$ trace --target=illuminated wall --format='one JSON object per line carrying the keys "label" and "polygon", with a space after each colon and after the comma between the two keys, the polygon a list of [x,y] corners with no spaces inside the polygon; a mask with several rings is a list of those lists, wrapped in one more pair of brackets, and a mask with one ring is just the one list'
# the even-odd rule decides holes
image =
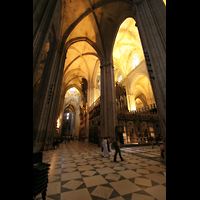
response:
{"label": "illuminated wall", "polygon": [[163,0],[163,1],[166,6],[166,0]]}
{"label": "illuminated wall", "polygon": [[115,73],[115,81],[117,81],[124,85],[126,89],[128,109],[130,111],[136,110],[136,108],[154,103],[154,99],[152,90],[146,65],[144,58],[144,54],[139,34],[138,29],[135,25],[136,21],[132,18],[128,18],[120,25],[116,38],[113,50],[113,58]]}

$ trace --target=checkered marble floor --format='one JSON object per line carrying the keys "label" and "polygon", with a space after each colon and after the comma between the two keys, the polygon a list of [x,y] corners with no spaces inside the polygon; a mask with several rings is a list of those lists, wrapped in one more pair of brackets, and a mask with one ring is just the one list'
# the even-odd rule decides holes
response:
{"label": "checkered marble floor", "polygon": [[[121,162],[118,154],[117,162],[113,162],[114,154],[114,150],[111,151],[110,158],[102,158],[101,148],[95,144],[76,142],[71,141],[71,143],[61,144],[59,148],[54,150],[50,150],[43,153],[43,162],[51,164],[49,172],[49,183],[48,183],[46,200],[103,200],[107,199],[118,200],[166,200],[166,167],[162,162],[156,161],[151,158],[146,158],[130,153],[122,152],[122,156],[125,160]],[[42,199],[41,194],[36,197],[36,200]]]}
{"label": "checkered marble floor", "polygon": [[131,153],[136,155],[137,153],[137,156],[147,157],[154,158],[157,160],[165,162],[164,161],[160,155],[160,146],[154,145],[152,150],[152,146],[150,145],[148,146],[139,146],[129,147],[125,147],[121,148],[121,151],[123,151],[127,153]]}

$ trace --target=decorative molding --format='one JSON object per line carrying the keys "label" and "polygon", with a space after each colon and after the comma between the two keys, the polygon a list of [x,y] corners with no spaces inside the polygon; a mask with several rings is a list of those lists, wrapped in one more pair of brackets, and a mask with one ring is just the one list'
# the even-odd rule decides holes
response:
{"label": "decorative molding", "polygon": [[108,63],[110,64],[101,65],[100,68],[106,67],[111,65],[113,63]]}

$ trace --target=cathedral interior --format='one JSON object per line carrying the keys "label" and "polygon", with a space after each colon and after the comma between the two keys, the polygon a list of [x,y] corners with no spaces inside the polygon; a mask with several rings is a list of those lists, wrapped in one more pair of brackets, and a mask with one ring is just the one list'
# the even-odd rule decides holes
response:
{"label": "cathedral interior", "polygon": [[87,141],[99,144],[102,137],[106,136],[115,139],[116,135],[115,126],[123,126],[124,143],[131,143],[142,139],[146,142],[148,137],[161,135],[165,147],[166,131],[166,77],[165,73],[166,67],[166,1],[158,0],[87,0],[60,0],[42,1],[34,0],[33,5],[33,152],[39,151],[44,143],[48,149],[55,138],[70,136],[77,137],[80,141],[83,137]]}
{"label": "cathedral interior", "polygon": [[[33,7],[33,153],[51,150],[54,140],[64,140],[69,137],[81,142],[101,147],[102,137],[110,137],[112,142],[119,136],[122,146],[133,145],[144,145],[149,144],[157,138],[161,138],[166,160],[166,0],[40,0],[33,0]],[[127,199],[122,196],[115,199]],[[154,199],[162,199],[155,196]]]}

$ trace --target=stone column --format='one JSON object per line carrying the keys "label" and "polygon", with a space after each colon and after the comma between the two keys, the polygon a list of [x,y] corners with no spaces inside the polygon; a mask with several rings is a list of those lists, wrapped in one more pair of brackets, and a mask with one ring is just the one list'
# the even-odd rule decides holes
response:
{"label": "stone column", "polygon": [[91,84],[89,80],[88,82],[87,97],[87,103],[86,118],[86,122],[85,127],[86,125],[85,130],[85,140],[87,136],[88,139],[89,137],[89,107],[91,104]]}
{"label": "stone column", "polygon": [[[48,121],[48,115],[51,105],[49,101],[54,89],[54,84],[51,79],[51,77],[53,70],[53,64],[52,64],[55,58],[56,51],[57,45],[52,43],[50,46],[51,46],[49,57],[46,62],[44,68],[41,78],[41,79],[37,94],[37,97],[34,103],[33,110],[33,146],[35,150],[35,151],[39,151],[41,147],[44,138],[46,122]],[[37,143],[37,147],[35,146]]]}
{"label": "stone column", "polygon": [[130,95],[129,89],[129,85],[128,78],[127,77],[123,78],[125,79],[125,86],[126,92],[127,104],[128,110],[131,111],[131,105],[130,107],[131,104],[130,97],[129,93]]}
{"label": "stone column", "polygon": [[61,53],[58,48],[56,41],[53,45],[53,47],[49,62],[45,63],[45,65],[40,84],[38,91],[38,96],[35,102],[33,109],[33,152],[39,152],[44,142],[47,145],[51,146],[54,136],[56,126],[56,122],[58,114],[60,94],[62,82],[62,75],[64,63],[63,55],[61,59]]}
{"label": "stone column", "polygon": [[54,13],[58,0],[48,0],[50,1],[45,0],[43,1],[39,1],[38,3],[34,3],[33,6],[34,6],[33,15],[33,84],[37,73],[38,69],[42,55],[43,50],[50,30],[53,18]]}
{"label": "stone column", "polygon": [[87,94],[87,103],[88,109],[90,107],[93,102],[92,103],[93,98],[92,91],[91,83],[92,82],[88,81],[88,85]]}
{"label": "stone column", "polygon": [[80,120],[79,116],[80,112],[79,106],[80,104],[80,98],[78,101],[78,106],[76,110],[75,119],[75,132],[74,136],[77,136],[78,138],[79,134]]}
{"label": "stone column", "polygon": [[158,114],[161,127],[162,131],[164,148],[166,153],[166,8],[164,4],[161,0],[154,0],[156,1],[148,0],[135,0],[136,4],[136,22],[139,32],[144,52],[145,52],[146,62],[153,91],[157,107]]}
{"label": "stone column", "polygon": [[74,121],[74,114],[72,112],[71,116],[72,114],[71,118],[70,131],[70,135],[74,136],[74,131],[73,127]]}
{"label": "stone column", "polygon": [[101,138],[105,136],[110,136],[113,142],[115,139],[115,127],[117,124],[116,102],[116,91],[114,79],[114,71],[113,64],[109,63],[110,64],[105,64],[100,67],[101,69],[101,93],[100,110],[100,136]]}
{"label": "stone column", "polygon": [[50,147],[54,138],[54,134],[56,126],[56,121],[60,111],[59,103],[61,92],[62,83],[63,71],[65,56],[65,52],[63,55],[59,49],[57,49],[56,53],[56,57],[54,63],[53,62],[54,68],[54,70],[51,78],[53,83],[55,84],[53,93],[52,94],[52,99],[50,100],[51,106],[50,113],[49,111],[49,116],[46,128],[45,141],[46,144],[49,144]]}

